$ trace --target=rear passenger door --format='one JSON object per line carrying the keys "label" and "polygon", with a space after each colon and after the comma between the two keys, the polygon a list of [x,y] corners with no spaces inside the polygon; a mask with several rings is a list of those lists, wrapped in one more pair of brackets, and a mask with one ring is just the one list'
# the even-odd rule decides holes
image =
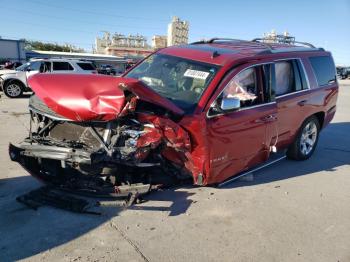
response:
{"label": "rear passenger door", "polygon": [[293,141],[294,137],[305,117],[311,109],[309,103],[309,89],[310,89],[307,77],[305,73],[304,67],[300,59],[290,59],[288,60],[284,60],[276,61],[274,66],[275,70],[275,84],[277,108],[278,127],[278,140],[277,147],[280,149],[288,145]]}

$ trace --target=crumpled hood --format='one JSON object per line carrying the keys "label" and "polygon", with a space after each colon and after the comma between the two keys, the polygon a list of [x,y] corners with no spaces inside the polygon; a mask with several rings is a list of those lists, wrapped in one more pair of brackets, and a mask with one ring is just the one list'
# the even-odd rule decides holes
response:
{"label": "crumpled hood", "polygon": [[128,78],[118,78],[110,76],[100,75],[89,75],[67,74],[54,75],[52,74],[37,74],[28,79],[29,85],[38,97],[50,108],[58,114],[74,121],[106,120],[113,120],[119,115],[126,105],[126,100],[123,89],[129,91],[135,95],[138,99],[149,102],[162,107],[178,115],[182,115],[183,111],[175,105],[169,100],[159,95],[140,81]]}

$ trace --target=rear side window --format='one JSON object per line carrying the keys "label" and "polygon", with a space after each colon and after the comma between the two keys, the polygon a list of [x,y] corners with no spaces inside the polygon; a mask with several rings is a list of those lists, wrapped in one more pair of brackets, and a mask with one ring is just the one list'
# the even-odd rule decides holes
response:
{"label": "rear side window", "polygon": [[74,70],[72,66],[71,67],[70,63],[66,62],[53,62],[53,70],[56,71],[65,71]]}
{"label": "rear side window", "polygon": [[324,86],[335,82],[336,81],[336,77],[335,66],[333,60],[330,56],[321,56],[317,57],[311,57],[309,58],[314,72],[319,86]]}
{"label": "rear side window", "polygon": [[291,62],[289,61],[285,61],[283,62],[279,62],[275,64],[275,72],[276,78],[275,76],[276,86],[276,94],[277,96],[286,94],[290,93],[294,91],[294,75],[293,66]]}
{"label": "rear side window", "polygon": [[94,66],[90,63],[77,63],[80,68],[84,70],[95,70]]}
{"label": "rear side window", "polygon": [[276,96],[280,96],[307,89],[309,88],[307,82],[305,74],[301,62],[297,59],[293,59],[291,60],[287,60],[274,63],[275,79],[275,88]]}

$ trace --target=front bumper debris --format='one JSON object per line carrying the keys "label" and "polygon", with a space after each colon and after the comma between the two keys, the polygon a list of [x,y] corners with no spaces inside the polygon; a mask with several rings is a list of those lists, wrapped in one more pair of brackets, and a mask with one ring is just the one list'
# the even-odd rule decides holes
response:
{"label": "front bumper debris", "polygon": [[9,154],[12,161],[17,161],[24,156],[28,157],[41,158],[51,159],[65,161],[69,161],[77,163],[91,164],[90,154],[83,150],[69,148],[65,148],[56,146],[51,146],[36,144],[32,144],[27,142],[23,142],[17,145],[10,143],[9,146]]}

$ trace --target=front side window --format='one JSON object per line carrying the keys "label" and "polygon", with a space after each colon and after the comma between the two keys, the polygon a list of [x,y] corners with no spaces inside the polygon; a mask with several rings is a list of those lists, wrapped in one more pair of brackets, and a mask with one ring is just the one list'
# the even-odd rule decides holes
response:
{"label": "front side window", "polygon": [[235,98],[240,100],[241,107],[245,107],[257,104],[258,102],[258,87],[257,82],[258,84],[257,77],[256,68],[249,68],[239,73],[234,77],[232,79],[227,85],[224,89],[223,92],[222,98]]}
{"label": "front side window", "polygon": [[30,62],[30,64],[28,68],[30,68],[31,71],[39,71],[41,64],[41,62],[37,61],[35,62]]}
{"label": "front side window", "polygon": [[190,112],[193,111],[199,100],[202,94],[216,74],[219,68],[218,66],[204,63],[183,58],[166,55],[157,53],[149,57],[142,62],[124,76],[127,77],[137,79],[145,83],[146,85],[159,94],[169,99],[186,112]]}
{"label": "front side window", "polygon": [[29,67],[31,63],[29,62],[26,63],[20,66],[15,69],[17,71],[23,71],[27,70],[28,66]]}
{"label": "front side window", "polygon": [[72,66],[67,62],[53,62],[53,71],[67,71],[74,70]]}

